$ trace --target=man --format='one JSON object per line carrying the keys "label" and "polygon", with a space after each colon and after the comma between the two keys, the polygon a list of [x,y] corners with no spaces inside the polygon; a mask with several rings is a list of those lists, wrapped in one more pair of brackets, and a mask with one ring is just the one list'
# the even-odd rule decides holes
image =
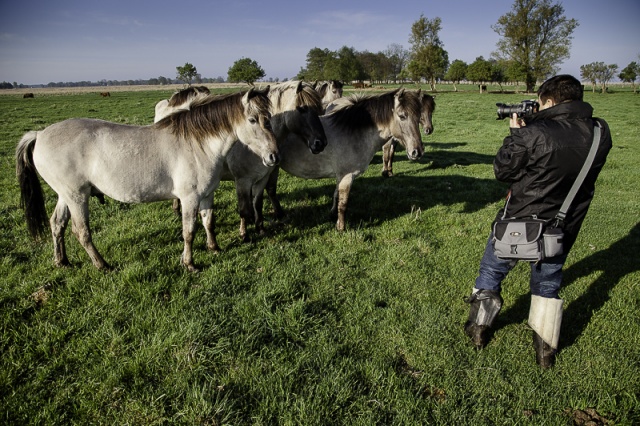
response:
{"label": "man", "polygon": [[[498,180],[510,183],[507,217],[554,219],[585,161],[594,139],[594,124],[598,121],[602,127],[597,153],[589,172],[570,206],[562,227],[564,231],[564,254],[531,264],[530,290],[532,296],[528,323],[533,329],[536,362],[545,369],[553,365],[558,345],[563,301],[557,297],[562,281],[562,269],[570,249],[574,243],[593,197],[596,179],[604,164],[612,143],[609,129],[605,120],[592,118],[593,107],[584,102],[581,82],[569,75],[558,75],[544,82],[538,90],[539,111],[523,119],[513,114],[510,120],[510,136],[506,137],[494,160],[494,173]],[[499,259],[494,254],[492,240],[494,235],[490,235],[480,266],[472,295],[465,300],[470,306],[470,313],[464,329],[478,350],[488,343],[494,321],[502,306],[501,284],[517,261]],[[503,208],[496,217],[502,217]]]}

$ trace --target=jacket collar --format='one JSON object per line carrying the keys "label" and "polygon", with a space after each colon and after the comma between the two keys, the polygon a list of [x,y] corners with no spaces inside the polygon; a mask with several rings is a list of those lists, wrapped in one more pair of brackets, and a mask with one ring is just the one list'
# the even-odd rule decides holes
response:
{"label": "jacket collar", "polygon": [[546,120],[550,119],[554,120],[571,119],[582,119],[591,118],[593,113],[593,107],[588,103],[581,101],[569,101],[571,102],[562,103],[546,109],[534,114],[526,120],[527,124],[542,120]]}

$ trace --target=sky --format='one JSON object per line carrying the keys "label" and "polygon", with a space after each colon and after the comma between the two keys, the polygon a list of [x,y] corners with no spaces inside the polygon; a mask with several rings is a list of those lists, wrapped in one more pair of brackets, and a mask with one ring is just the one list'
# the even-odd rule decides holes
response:
{"label": "sky", "polygon": [[[471,64],[479,55],[489,59],[500,36],[491,28],[501,16],[512,10],[514,0],[401,0],[352,0],[309,2],[290,0],[156,0],[152,2],[136,0],[0,0],[0,81],[29,85],[56,82],[147,79],[162,76],[175,79],[176,68],[188,62],[194,65],[202,77],[226,79],[229,67],[240,58],[254,59],[264,70],[267,78],[292,79],[306,65],[306,54],[314,47],[336,51],[345,45],[359,51],[381,52],[396,43],[409,50],[411,25],[423,15],[428,19],[441,18],[442,28],[439,35],[451,62],[457,58]],[[640,0],[551,0],[562,5],[567,18],[578,20],[579,25],[573,34],[571,57],[560,65],[560,72],[572,74],[579,78],[580,65],[596,62],[619,65],[619,71],[633,61],[640,62]]]}

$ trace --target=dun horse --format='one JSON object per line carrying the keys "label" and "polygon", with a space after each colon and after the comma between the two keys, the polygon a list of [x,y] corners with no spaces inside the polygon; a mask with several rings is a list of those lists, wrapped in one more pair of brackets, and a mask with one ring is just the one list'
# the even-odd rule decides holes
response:
{"label": "dun horse", "polygon": [[[432,115],[435,110],[435,99],[430,95],[419,91],[418,94],[420,99],[421,107],[420,123],[422,126],[424,132],[427,136],[433,133],[434,128],[432,122]],[[383,163],[382,176],[387,177],[393,177],[393,172],[392,167],[395,150],[397,143],[393,138],[383,146]]]}
{"label": "dun horse", "polygon": [[[295,135],[305,143],[311,153],[320,153],[325,147],[327,142],[324,130],[319,118],[322,108],[321,100],[318,94],[310,85],[297,81],[292,81],[270,87],[269,96],[271,103],[271,124],[278,143],[291,134]],[[265,166],[259,157],[243,144],[235,144],[231,149],[225,159],[221,179],[235,182],[240,218],[240,237],[245,242],[249,240],[247,233],[247,221],[255,221],[256,232],[264,232],[264,222],[261,207],[254,209],[254,197],[264,191],[268,177],[273,167]],[[215,250],[219,249],[212,226],[212,232],[208,236],[209,246]],[[191,100],[187,99],[182,105],[174,103],[173,107],[180,108],[189,108]],[[190,96],[198,96],[194,93]]]}
{"label": "dun horse", "polygon": [[329,104],[335,100],[341,98],[343,94],[343,83],[337,80],[331,80],[327,81],[315,82],[312,87],[318,92],[320,96],[322,101],[323,109],[326,109]]}
{"label": "dun horse", "polygon": [[354,179],[365,171],[376,153],[391,138],[398,140],[406,149],[408,157],[412,160],[419,159],[423,153],[419,124],[421,109],[419,94],[398,88],[397,90],[377,95],[356,95],[334,101],[331,113],[320,117],[327,136],[327,146],[324,151],[316,155],[311,155],[291,134],[279,147],[282,157],[281,165],[275,168],[270,177],[267,190],[275,209],[279,209],[278,215],[283,214],[276,196],[277,174],[280,167],[289,173],[302,178],[313,179],[336,177],[337,183],[333,197],[332,214],[337,216],[336,228],[340,231],[345,230],[345,216],[350,190]]}
{"label": "dun horse", "polygon": [[121,202],[136,203],[179,198],[182,204],[182,218],[184,246],[181,262],[191,271],[196,271],[192,256],[192,245],[199,209],[206,229],[212,225],[211,195],[218,185],[224,156],[237,140],[241,140],[259,154],[266,166],[273,166],[280,160],[274,135],[270,127],[270,105],[268,89],[264,91],[250,90],[246,92],[207,98],[191,105],[190,110],[177,112],[150,126],[130,126],[90,119],[72,119],[54,124],[39,132],[31,131],[24,135],[16,149],[16,169],[21,188],[21,201],[25,209],[28,228],[34,236],[44,233],[46,218],[44,199],[37,172],[58,195],[58,201],[50,220],[54,246],[54,259],[57,266],[69,265],[65,247],[64,234],[70,218],[72,221],[72,231],[98,269],[109,267],[92,242],[89,220],[88,199],[93,194],[104,194]]}

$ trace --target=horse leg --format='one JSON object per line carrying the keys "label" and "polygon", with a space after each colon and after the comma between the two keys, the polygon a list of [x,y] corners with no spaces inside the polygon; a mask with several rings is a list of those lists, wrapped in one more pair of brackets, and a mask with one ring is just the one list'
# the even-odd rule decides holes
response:
{"label": "horse leg", "polygon": [[252,183],[250,179],[237,179],[235,183],[238,205],[238,212],[240,216],[240,230],[239,228],[240,237],[243,242],[250,242],[250,239],[247,234],[247,221],[253,221],[254,217],[254,214],[252,202],[252,192],[251,194]]}
{"label": "horse leg", "polygon": [[267,194],[272,204],[274,211],[274,215],[276,220],[280,220],[284,218],[285,214],[282,208],[277,195],[277,184],[279,171],[279,167],[276,166],[270,174],[267,182],[266,187]]}
{"label": "horse leg", "polygon": [[255,183],[252,188],[253,200],[253,208],[255,223],[254,221],[256,232],[260,234],[260,235],[264,235],[265,231],[264,226],[263,205],[264,199],[263,193],[270,177],[269,175]]}
{"label": "horse leg", "polygon": [[94,266],[100,270],[111,269],[102,257],[94,245],[92,241],[91,233],[89,225],[89,215],[88,202],[89,194],[85,194],[79,203],[70,203],[68,206],[70,212],[72,223],[72,232],[89,256]]}
{"label": "horse leg", "polygon": [[214,201],[214,194],[210,194],[212,195],[202,200],[200,204],[200,214],[207,238],[207,249],[210,251],[219,252],[220,248],[217,242],[215,231],[215,214],[213,209]]}
{"label": "horse leg", "polygon": [[65,202],[60,197],[54,211],[50,219],[50,225],[52,234],[54,250],[54,261],[56,266],[59,267],[69,266],[70,263],[67,257],[65,245],[65,233],[70,217],[70,212]]}
{"label": "horse leg", "polygon": [[178,199],[174,199],[172,203],[172,208],[175,214],[179,216],[181,215],[181,207],[180,200]]}
{"label": "horse leg", "polygon": [[393,175],[392,166],[394,153],[395,151],[395,146],[397,142],[393,139],[390,139],[387,143],[383,145],[383,164],[382,177],[392,177]]}
{"label": "horse leg", "polygon": [[199,272],[194,264],[192,255],[193,243],[196,227],[196,221],[198,213],[198,203],[194,200],[181,200],[182,208],[182,219],[183,233],[184,247],[181,260],[183,265],[191,272]]}
{"label": "horse leg", "polygon": [[350,189],[354,179],[354,174],[348,174],[339,180],[338,184],[334,193],[334,208],[337,207],[337,217],[336,229],[339,231],[345,231],[345,219]]}

